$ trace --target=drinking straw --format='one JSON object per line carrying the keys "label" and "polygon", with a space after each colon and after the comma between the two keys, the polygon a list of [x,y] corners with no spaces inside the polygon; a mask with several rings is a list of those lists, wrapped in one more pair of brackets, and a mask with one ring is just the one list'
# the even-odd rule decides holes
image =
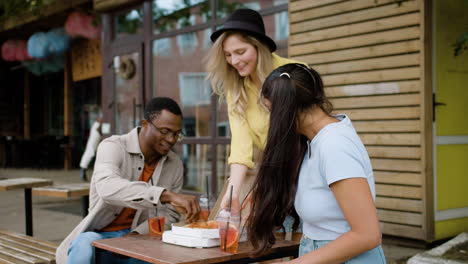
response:
{"label": "drinking straw", "polygon": [[231,185],[230,189],[229,206],[229,215],[227,223],[227,227],[225,232],[224,247],[224,251],[226,251],[227,238],[228,234],[229,227],[231,215],[232,211],[231,213],[232,199],[233,185]]}
{"label": "drinking straw", "polygon": [[210,214],[210,198],[209,187],[208,176],[207,174],[206,183],[206,187],[207,201],[208,199],[207,204],[208,214]]}
{"label": "drinking straw", "polygon": [[161,225],[160,220],[159,214],[158,211],[158,207],[156,207],[156,218],[158,225],[159,230],[158,231],[162,233]]}

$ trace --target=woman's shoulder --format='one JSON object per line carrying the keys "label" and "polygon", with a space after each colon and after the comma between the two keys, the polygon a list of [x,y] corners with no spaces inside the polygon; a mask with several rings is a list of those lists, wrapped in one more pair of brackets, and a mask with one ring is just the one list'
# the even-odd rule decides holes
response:
{"label": "woman's shoulder", "polygon": [[272,53],[273,59],[274,68],[276,68],[286,64],[294,63],[298,63],[302,64],[307,65],[306,63],[299,61],[288,58],[282,57],[276,54],[277,53]]}

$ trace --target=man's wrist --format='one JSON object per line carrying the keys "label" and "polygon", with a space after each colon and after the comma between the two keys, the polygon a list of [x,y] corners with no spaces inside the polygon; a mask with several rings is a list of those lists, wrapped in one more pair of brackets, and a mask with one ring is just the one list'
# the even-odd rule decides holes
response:
{"label": "man's wrist", "polygon": [[173,193],[170,191],[166,189],[164,189],[161,194],[160,197],[160,202],[163,203],[167,203],[171,201],[171,197]]}

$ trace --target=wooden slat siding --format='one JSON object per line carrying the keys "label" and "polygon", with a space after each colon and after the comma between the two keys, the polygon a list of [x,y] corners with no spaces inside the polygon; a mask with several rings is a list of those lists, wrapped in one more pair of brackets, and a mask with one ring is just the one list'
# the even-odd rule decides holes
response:
{"label": "wooden slat siding", "polygon": [[380,146],[384,145],[391,146],[391,145],[396,146],[419,146],[420,142],[420,135],[415,133],[392,133],[394,134],[386,133],[371,134],[365,133],[358,134],[365,145],[380,145]]}
{"label": "wooden slat siding", "polygon": [[425,74],[421,69],[424,62],[421,56],[422,45],[421,8],[425,3],[420,0],[403,1],[400,6],[392,1],[353,0],[327,3],[322,5],[313,1],[302,0],[290,5],[290,27],[289,54],[292,59],[306,62],[321,74],[325,87],[325,91],[334,106],[334,113],[343,113],[349,116],[367,149],[374,169],[377,196],[376,205],[378,209],[383,233],[419,239],[424,239],[425,181],[426,172],[421,160],[425,154],[422,145],[423,138],[421,116],[424,84],[421,80]]}
{"label": "wooden slat siding", "polygon": [[419,126],[420,120],[399,120],[397,121],[354,121],[353,124],[354,127],[358,133],[369,132],[380,132],[384,131],[389,132],[419,132]]}
{"label": "wooden slat siding", "polygon": [[419,118],[420,107],[392,107],[394,108],[389,107],[389,108],[365,109],[359,109],[341,110],[338,112],[347,114],[351,117],[353,121],[356,120],[364,120],[389,119],[393,120],[398,119],[414,119]]}
{"label": "wooden slat siding", "polygon": [[370,157],[373,158],[396,158],[400,159],[404,158],[413,159],[420,159],[421,157],[421,151],[419,147],[400,147],[378,146],[366,146],[367,151]]}
{"label": "wooden slat siding", "polygon": [[317,7],[325,5],[332,4],[337,2],[341,2],[343,0],[316,0],[312,1],[308,0],[298,0],[300,1],[292,0],[294,1],[290,1],[289,6],[291,10],[296,10],[294,11],[300,10]]}
{"label": "wooden slat siding", "polygon": [[404,55],[383,57],[367,59],[334,63],[326,64],[322,64],[314,65],[313,68],[323,76],[331,74],[341,73],[362,71],[379,70],[389,68],[397,68],[415,66],[419,65],[420,54],[410,54],[408,55]]}
{"label": "wooden slat siding", "polygon": [[398,198],[402,198],[421,199],[422,197],[422,187],[404,186],[393,185],[383,184],[376,184],[376,195],[381,196],[391,197]]}
{"label": "wooden slat siding", "polygon": [[[419,0],[415,1],[411,1],[403,2],[399,8],[397,3],[353,12],[340,15],[336,15],[328,17],[310,20],[302,22],[290,24],[290,34],[296,34],[296,33],[309,31],[347,24],[386,17],[412,12],[419,10]],[[295,10],[291,10],[291,16],[293,16]]]}
{"label": "wooden slat siding", "polygon": [[365,83],[374,82],[387,82],[392,80],[396,81],[408,79],[419,79],[420,77],[419,67],[408,67],[406,68],[392,69],[362,72],[327,75],[322,77],[324,83],[328,86],[340,85]]}
{"label": "wooden slat siding", "polygon": [[422,220],[422,218],[421,213],[407,212],[391,211],[383,209],[378,209],[377,212],[379,219],[382,221],[395,223],[412,225],[419,226],[421,226]]}
{"label": "wooden slat siding", "polygon": [[421,186],[423,184],[422,175],[419,173],[415,173],[403,172],[405,173],[394,172],[378,171],[374,171],[374,176],[376,184],[377,183],[388,183],[392,184],[411,185]]}
{"label": "wooden slat siding", "polygon": [[419,24],[419,13],[411,13],[404,15],[396,16],[388,18],[384,18],[377,20],[368,21],[364,22],[319,30],[291,35],[288,41],[291,46],[316,41],[320,41],[342,37],[350,36],[354,35],[387,30],[402,27],[413,26]]}
{"label": "wooden slat siding", "polygon": [[410,226],[399,224],[385,223],[381,222],[380,224],[382,232],[385,234],[403,237],[418,239],[423,239],[425,238],[425,234],[423,229],[418,227]]}
{"label": "wooden slat siding", "polygon": [[[409,53],[419,51],[419,47],[420,41],[416,40],[411,40],[394,43],[374,45],[365,47],[351,48],[343,50],[338,50],[316,54],[298,55],[294,55],[294,59],[305,62],[313,66],[318,64],[348,60],[368,58],[375,57]],[[293,54],[289,55],[293,57]]]}
{"label": "wooden slat siding", "polygon": [[387,82],[367,84],[361,84],[349,85],[330,87],[326,87],[325,91],[329,99],[330,98],[338,97],[355,96],[373,95],[384,94],[392,94],[409,93],[416,92],[420,91],[420,84],[419,80],[415,81],[409,81]]}
{"label": "wooden slat siding", "polygon": [[396,159],[389,159],[371,158],[371,160],[372,166],[374,170],[397,171],[402,172],[421,172],[421,167],[420,160],[416,160]]}
{"label": "wooden slat siding", "polygon": [[380,32],[367,34],[363,36],[361,35],[342,38],[302,44],[294,46],[291,46],[290,51],[291,54],[299,55],[304,54],[324,52],[334,50],[338,50],[364,46],[393,42],[415,39],[420,38],[420,30],[419,26],[410,27]]}
{"label": "wooden slat siding", "polygon": [[404,199],[398,198],[380,197],[376,197],[376,199],[375,203],[378,208],[389,209],[394,209],[403,211],[418,212],[422,212],[423,208],[423,205],[421,200]]}
{"label": "wooden slat siding", "polygon": [[322,17],[326,17],[339,15],[339,14],[352,12],[372,7],[374,7],[391,3],[395,2],[392,0],[381,0],[377,1],[373,0],[352,0],[348,2],[341,2],[331,5],[313,8],[299,10],[295,10],[295,11],[291,17],[291,23],[293,24],[301,21],[308,20],[311,18],[316,19]]}
{"label": "wooden slat siding", "polygon": [[375,107],[414,106],[421,104],[421,99],[419,94],[398,94],[396,95],[382,95],[370,96],[358,97],[336,98],[330,100],[332,103],[335,110],[354,108],[366,108]]}

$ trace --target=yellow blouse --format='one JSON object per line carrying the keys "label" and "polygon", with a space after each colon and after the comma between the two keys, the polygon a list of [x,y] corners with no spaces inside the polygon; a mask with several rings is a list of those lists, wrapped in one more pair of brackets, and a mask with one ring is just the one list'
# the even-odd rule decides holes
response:
{"label": "yellow blouse", "polygon": [[[244,86],[247,96],[247,106],[245,110],[245,120],[241,119],[237,115],[232,113],[231,105],[232,98],[229,92],[227,94],[227,101],[231,134],[231,152],[228,161],[229,164],[237,163],[238,164],[242,164],[252,169],[255,165],[254,160],[254,146],[260,150],[264,149],[269,126],[269,113],[259,104],[258,99],[259,88],[257,88],[248,78],[244,78]],[[284,58],[283,58],[273,53],[273,69],[289,63],[302,63],[300,62]]]}

